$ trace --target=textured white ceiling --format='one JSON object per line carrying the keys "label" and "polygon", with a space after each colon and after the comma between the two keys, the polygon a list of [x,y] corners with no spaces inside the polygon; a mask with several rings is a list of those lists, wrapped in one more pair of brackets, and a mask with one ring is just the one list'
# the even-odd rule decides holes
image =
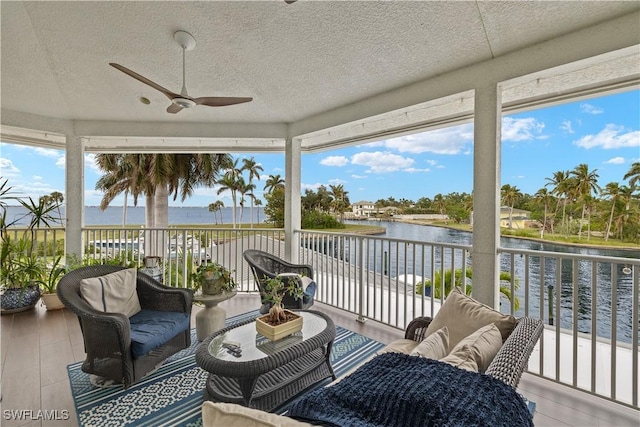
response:
{"label": "textured white ceiling", "polygon": [[[205,122],[292,123],[400,87],[508,53],[639,9],[638,2],[510,2],[424,1],[420,2],[322,1],[300,0],[290,5],[280,0],[269,1],[133,2],[1,2],[1,100],[3,109],[61,119],[146,122]],[[172,115],[165,112],[170,102],[165,96],[107,65],[115,61],[178,93],[181,87],[181,50],[173,40],[175,30],[187,30],[197,39],[197,47],[187,54],[187,87],[191,96],[253,96],[251,103],[219,108],[201,106]],[[150,106],[138,102],[141,95],[151,100]]]}

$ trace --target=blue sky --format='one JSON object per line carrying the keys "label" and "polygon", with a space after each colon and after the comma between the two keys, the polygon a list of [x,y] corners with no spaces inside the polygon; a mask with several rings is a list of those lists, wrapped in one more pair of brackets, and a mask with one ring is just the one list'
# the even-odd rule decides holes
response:
{"label": "blue sky", "polygon": [[[516,185],[523,193],[533,194],[546,184],[545,178],[560,170],[569,170],[581,163],[586,163],[599,174],[598,183],[603,187],[610,182],[624,183],[623,178],[633,161],[640,161],[640,91],[635,90],[618,94],[560,105],[504,117],[502,129],[502,184]],[[348,192],[351,202],[365,200],[374,202],[391,196],[398,200],[403,198],[415,201],[421,197],[433,198],[436,193],[471,192],[473,172],[473,126],[469,124],[439,130],[302,156],[302,187],[316,189],[319,185],[342,184]],[[56,191],[64,193],[64,155],[62,151],[0,143],[0,173],[21,194],[35,198]],[[284,177],[284,154],[255,154],[253,158],[265,168],[255,194],[261,198],[265,180],[270,175],[279,174]],[[100,174],[93,162],[93,156],[87,153],[85,164],[85,205],[98,205],[102,196],[93,189]],[[216,189],[201,189],[183,203],[170,201],[170,205],[206,206],[217,199]],[[223,194],[222,199],[226,206],[231,206],[230,196]],[[122,198],[118,198],[111,205],[122,205]]]}

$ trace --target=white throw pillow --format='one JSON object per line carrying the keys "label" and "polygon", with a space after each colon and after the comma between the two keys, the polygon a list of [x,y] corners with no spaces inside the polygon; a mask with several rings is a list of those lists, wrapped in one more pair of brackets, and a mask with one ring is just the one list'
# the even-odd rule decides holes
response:
{"label": "white throw pillow", "polygon": [[449,341],[448,328],[445,326],[434,333],[428,336],[411,351],[410,355],[428,358],[438,360],[444,358],[449,352]]}
{"label": "white throw pillow", "polygon": [[409,339],[397,339],[375,353],[378,355],[391,352],[395,353],[410,354],[417,346],[419,342]]}
{"label": "white throw pillow", "polygon": [[136,290],[137,280],[137,270],[133,268],[122,270],[102,276],[83,279],[80,284],[80,291],[82,296],[90,306],[97,310],[104,312],[121,313],[130,317],[141,311],[141,308]]}
{"label": "white throw pillow", "polygon": [[311,427],[311,424],[298,421],[291,418],[254,409],[235,404],[225,403],[216,403],[209,401],[205,401],[202,406],[202,411],[203,427],[286,427]]}
{"label": "white throw pillow", "polygon": [[490,324],[479,329],[458,343],[452,350],[450,354],[440,360],[463,369],[478,372],[484,372],[487,368],[502,346],[502,337],[500,332],[495,324]]}
{"label": "white throw pillow", "polygon": [[513,316],[503,314],[496,310],[477,301],[463,293],[456,287],[450,292],[445,301],[429,325],[426,332],[427,336],[433,333],[444,326],[448,326],[449,338],[449,348],[454,347],[464,338],[483,326],[495,323],[501,333],[503,342],[506,340],[516,324],[516,320]]}

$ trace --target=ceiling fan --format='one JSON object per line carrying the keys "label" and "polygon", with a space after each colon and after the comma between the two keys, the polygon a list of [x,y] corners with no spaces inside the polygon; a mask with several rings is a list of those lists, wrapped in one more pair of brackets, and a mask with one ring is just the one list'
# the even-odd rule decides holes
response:
{"label": "ceiling fan", "polygon": [[185,68],[185,52],[194,48],[196,44],[195,38],[190,34],[184,31],[177,31],[174,35],[174,40],[182,47],[183,57],[183,83],[181,91],[179,94],[170,91],[141,75],[117,63],[110,63],[108,64],[141,82],[161,92],[171,100],[172,104],[167,108],[167,112],[174,114],[185,108],[190,108],[199,105],[203,105],[213,107],[228,106],[252,101],[252,97],[200,97],[194,98],[188,95],[186,87]]}

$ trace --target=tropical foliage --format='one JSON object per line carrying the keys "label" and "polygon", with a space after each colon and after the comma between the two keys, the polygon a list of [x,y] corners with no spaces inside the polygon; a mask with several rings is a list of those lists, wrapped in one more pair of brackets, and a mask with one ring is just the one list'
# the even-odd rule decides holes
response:
{"label": "tropical foliage", "polygon": [[[463,273],[462,269],[457,269],[453,273],[451,269],[445,270],[444,281],[441,270],[434,271],[434,282],[428,279],[415,285],[415,290],[416,294],[421,295],[424,293],[440,300],[443,296],[442,289],[444,282],[444,295],[448,295],[454,286],[464,290],[467,295],[470,295],[472,290],[472,268],[466,268],[464,274],[465,279],[463,281]],[[510,283],[512,278],[510,272],[500,271],[500,293],[509,301],[513,301],[515,310],[519,310],[519,297],[512,295]],[[514,281],[514,290],[519,288],[517,277]]]}

